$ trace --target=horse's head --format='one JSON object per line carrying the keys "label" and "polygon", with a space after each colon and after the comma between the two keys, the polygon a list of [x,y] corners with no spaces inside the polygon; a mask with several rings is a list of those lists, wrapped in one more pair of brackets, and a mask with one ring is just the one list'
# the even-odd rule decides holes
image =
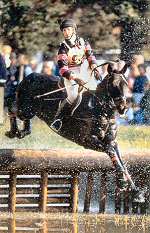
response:
{"label": "horse's head", "polygon": [[112,106],[120,113],[118,114],[123,114],[127,108],[127,105],[126,100],[128,96],[129,90],[127,81],[124,75],[127,69],[127,65],[124,66],[121,71],[116,70],[115,71],[109,63],[108,68],[108,73],[107,75],[101,83],[97,86],[97,90],[96,92],[97,96],[101,96],[102,97],[103,95],[108,97],[109,105],[111,108]]}
{"label": "horse's head", "polygon": [[129,91],[128,84],[128,83],[124,75],[127,69],[127,65],[124,66],[121,71],[115,70],[112,69],[111,65],[108,65],[108,69],[107,84],[107,90],[108,94],[112,99],[116,108],[119,113],[119,114],[123,114],[127,108],[127,105],[126,100],[128,96]]}

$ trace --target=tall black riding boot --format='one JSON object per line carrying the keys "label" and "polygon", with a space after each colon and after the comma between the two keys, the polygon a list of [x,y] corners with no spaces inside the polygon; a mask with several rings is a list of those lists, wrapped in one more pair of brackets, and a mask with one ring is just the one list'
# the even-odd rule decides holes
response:
{"label": "tall black riding boot", "polygon": [[18,137],[18,132],[19,132],[17,124],[17,120],[16,117],[10,117],[10,131],[6,131],[5,133],[5,137],[6,136],[10,138]]}
{"label": "tall black riding boot", "polygon": [[65,116],[69,116],[71,113],[72,107],[71,103],[70,105],[66,99],[61,103],[61,104],[59,108],[57,114],[56,112],[55,120],[52,122],[51,127],[54,131],[58,132],[61,128],[63,123],[63,119]]}

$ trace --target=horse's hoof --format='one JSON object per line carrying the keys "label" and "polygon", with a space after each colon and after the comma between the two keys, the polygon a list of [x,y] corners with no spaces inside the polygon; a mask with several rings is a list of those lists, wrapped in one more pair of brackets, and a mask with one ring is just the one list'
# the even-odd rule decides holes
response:
{"label": "horse's hoof", "polygon": [[20,140],[21,139],[30,134],[31,134],[31,131],[29,130],[20,130],[22,131],[18,131],[17,136]]}
{"label": "horse's hoof", "polygon": [[17,137],[17,131],[7,131],[5,132],[5,136],[7,136],[7,137],[12,139],[13,138]]}
{"label": "horse's hoof", "polygon": [[145,200],[145,196],[146,190],[145,189],[143,190],[133,190],[132,193],[132,202],[143,203],[147,200]]}

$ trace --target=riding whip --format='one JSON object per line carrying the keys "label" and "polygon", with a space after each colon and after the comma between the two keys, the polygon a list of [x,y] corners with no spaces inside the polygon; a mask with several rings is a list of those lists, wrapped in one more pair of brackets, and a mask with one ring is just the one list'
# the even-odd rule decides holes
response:
{"label": "riding whip", "polygon": [[66,89],[66,87],[61,88],[50,92],[49,92],[39,95],[35,96],[34,99],[38,98],[49,95],[55,93],[60,92],[58,91],[62,91]]}
{"label": "riding whip", "polygon": [[[60,88],[56,90],[39,95],[35,96],[34,95],[34,99],[38,98],[49,95],[55,93],[60,92],[58,91],[62,91],[66,89],[66,87],[62,87],[64,88]],[[78,84],[73,84],[73,86],[76,85]]]}

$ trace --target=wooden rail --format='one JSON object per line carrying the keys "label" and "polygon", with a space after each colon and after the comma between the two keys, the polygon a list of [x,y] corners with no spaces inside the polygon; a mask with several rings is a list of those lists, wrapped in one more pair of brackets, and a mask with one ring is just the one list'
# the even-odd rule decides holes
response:
{"label": "wooden rail", "polygon": [[[109,191],[108,182],[113,170],[112,165],[107,155],[89,150],[78,151],[54,149],[44,150],[17,150],[5,149],[0,151],[0,211],[9,211],[14,214],[17,211],[39,211],[43,213],[57,211],[66,211],[76,213],[78,210],[78,187],[79,177],[82,172],[87,172],[88,174],[86,184],[86,188],[84,206],[84,211],[89,213],[93,191],[94,181],[93,176],[96,171],[100,176],[99,207],[99,213],[105,213]],[[113,182],[113,197],[115,205],[115,213],[136,213],[146,214],[150,212],[149,202],[150,192],[150,181],[149,177],[150,165],[150,153],[143,153],[130,153],[124,154],[124,161],[128,161],[128,167],[137,184],[141,188],[147,188],[146,197],[146,203],[142,204],[133,204],[131,200],[131,196],[126,192],[122,194],[117,193],[115,187],[115,179]]]}

